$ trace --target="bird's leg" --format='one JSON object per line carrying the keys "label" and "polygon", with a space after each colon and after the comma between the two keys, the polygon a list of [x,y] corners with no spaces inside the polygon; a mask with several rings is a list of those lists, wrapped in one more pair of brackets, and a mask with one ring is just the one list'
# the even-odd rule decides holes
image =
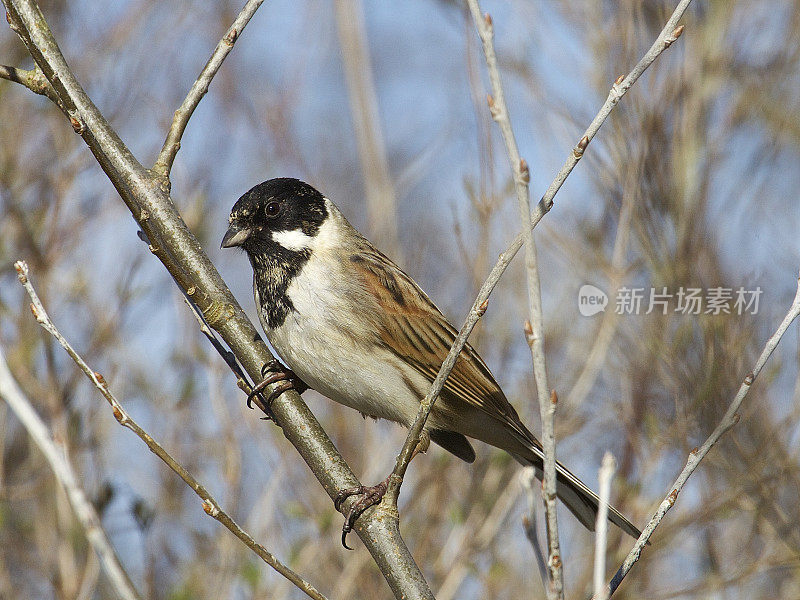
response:
{"label": "bird's leg", "polygon": [[[308,385],[303,382],[295,373],[282,365],[278,360],[274,359],[264,365],[261,370],[263,380],[254,387],[248,395],[247,400],[247,407],[253,409],[252,401],[255,396],[260,395],[264,401],[265,407],[269,410],[272,402],[279,396],[286,391],[290,389],[295,389],[300,395],[308,389]],[[283,382],[272,391],[266,399],[262,394],[267,386],[278,381]],[[270,415],[266,418],[273,418]]]}
{"label": "bird's leg", "polygon": [[[355,522],[367,509],[380,503],[387,492],[392,473],[386,479],[373,486],[365,486],[361,485],[339,491],[334,500],[334,504],[337,511],[341,511],[341,505],[349,496],[362,495],[360,499],[353,504],[345,519],[342,529],[342,545],[347,549],[352,549],[346,545],[347,534],[352,530]],[[430,444],[430,436],[424,431],[413,451],[411,461],[417,454],[426,452]]]}
{"label": "bird's leg", "polygon": [[342,502],[347,498],[354,495],[361,495],[362,497],[353,504],[345,519],[342,529],[342,545],[347,549],[353,549],[346,545],[347,534],[351,531],[356,520],[369,508],[380,503],[388,488],[390,476],[375,486],[358,486],[341,490],[334,499],[334,503],[337,511],[340,511]]}

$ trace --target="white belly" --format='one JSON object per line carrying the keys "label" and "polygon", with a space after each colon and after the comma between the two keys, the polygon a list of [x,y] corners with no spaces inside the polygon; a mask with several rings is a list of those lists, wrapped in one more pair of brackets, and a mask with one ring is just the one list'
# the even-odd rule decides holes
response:
{"label": "white belly", "polygon": [[[269,330],[262,316],[261,321],[269,341],[287,365],[309,386],[332,400],[353,408],[369,416],[384,418],[409,426],[418,411],[420,398],[405,382],[412,382],[414,388],[427,391],[428,383],[423,377],[392,354],[378,346],[368,346],[358,326],[346,320],[345,315],[352,314],[352,308],[348,308],[343,299],[345,295],[341,287],[349,284],[332,274],[329,265],[312,257],[301,273],[290,285],[287,292],[295,310],[289,313],[281,327]],[[299,281],[308,283],[302,286]]]}

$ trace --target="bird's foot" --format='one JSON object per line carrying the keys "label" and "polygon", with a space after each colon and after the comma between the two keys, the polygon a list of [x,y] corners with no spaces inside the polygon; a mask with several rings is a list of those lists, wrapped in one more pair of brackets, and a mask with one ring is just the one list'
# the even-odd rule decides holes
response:
{"label": "bird's foot", "polygon": [[356,495],[361,495],[362,497],[352,505],[345,519],[342,529],[342,545],[347,549],[353,549],[347,546],[346,541],[347,534],[352,531],[354,523],[367,509],[380,503],[387,491],[390,477],[374,486],[358,486],[339,491],[333,502],[337,511],[341,511],[341,505],[348,497]]}
{"label": "bird's foot", "polygon": [[[256,396],[261,396],[265,406],[269,412],[268,416],[264,418],[275,420],[271,412],[271,405],[274,400],[283,393],[288,390],[293,389],[301,394],[308,389],[308,385],[303,382],[295,373],[282,365],[278,360],[274,359],[264,365],[261,370],[261,374],[263,379],[260,383],[256,385],[248,395],[246,403],[249,408],[253,409],[252,402]],[[262,393],[269,385],[278,381],[282,381],[265,399]]]}

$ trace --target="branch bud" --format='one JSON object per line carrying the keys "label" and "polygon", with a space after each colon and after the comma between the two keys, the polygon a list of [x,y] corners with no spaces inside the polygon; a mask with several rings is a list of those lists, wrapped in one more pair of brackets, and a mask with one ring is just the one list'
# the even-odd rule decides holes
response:
{"label": "branch bud", "polygon": [[239,33],[237,29],[233,29],[225,36],[224,41],[225,43],[232,46],[238,38]]}
{"label": "branch bud", "polygon": [[478,308],[477,311],[479,317],[482,317],[485,313],[488,308],[489,303],[487,297],[481,304]]}
{"label": "branch bud", "polygon": [[619,85],[624,81],[625,77],[624,75],[620,75],[615,81],[615,85]]}
{"label": "branch bud", "polygon": [[550,400],[552,405],[557,405],[558,401],[557,391],[554,388],[551,392]]}
{"label": "branch bud", "polygon": [[587,146],[588,146],[589,140],[587,136],[583,136],[576,147],[573,150],[573,154],[576,159],[580,159],[583,155]]}
{"label": "branch bud", "polygon": [[484,20],[487,27],[493,27],[493,21],[491,16],[487,11],[484,16]]}
{"label": "branch bud", "polygon": [[496,104],[494,99],[491,94],[487,94],[487,103],[489,107],[491,115],[494,120],[498,120],[501,113],[501,107]]}
{"label": "branch bud", "polygon": [[681,25],[674,29],[672,33],[664,39],[664,47],[667,48],[678,39],[685,29],[685,25]]}
{"label": "branch bud", "polygon": [[530,181],[530,176],[529,167],[527,163],[524,158],[521,158],[519,163],[520,175],[522,181],[527,185]]}
{"label": "branch bud", "polygon": [[529,346],[533,345],[534,338],[533,329],[531,324],[529,320],[526,320],[524,323],[523,329],[526,341]]}
{"label": "branch bud", "polygon": [[72,127],[75,132],[79,135],[83,133],[84,129],[84,125],[79,116],[71,115],[69,120]]}

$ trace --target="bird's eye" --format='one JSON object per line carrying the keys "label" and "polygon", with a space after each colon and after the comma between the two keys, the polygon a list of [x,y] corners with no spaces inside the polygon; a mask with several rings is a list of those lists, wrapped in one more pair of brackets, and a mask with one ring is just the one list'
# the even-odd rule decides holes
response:
{"label": "bird's eye", "polygon": [[281,205],[278,201],[273,201],[268,203],[265,209],[266,215],[269,217],[275,217],[280,213],[281,209]]}

